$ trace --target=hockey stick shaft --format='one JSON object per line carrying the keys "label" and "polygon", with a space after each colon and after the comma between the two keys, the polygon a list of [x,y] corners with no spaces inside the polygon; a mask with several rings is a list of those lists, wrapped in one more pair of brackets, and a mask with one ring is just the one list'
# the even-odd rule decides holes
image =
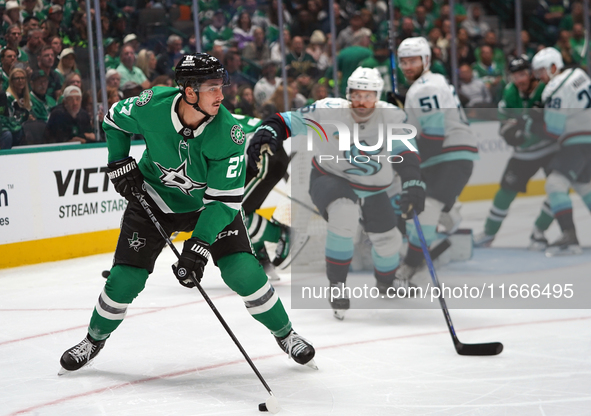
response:
{"label": "hockey stick shaft", "polygon": [[433,264],[423,232],[423,231],[416,212],[413,211],[413,219],[419,238],[424,256],[432,279],[434,284],[439,290],[439,294],[438,298],[443,313],[457,353],[461,355],[496,355],[503,351],[503,344],[496,342],[492,343],[474,344],[464,344],[460,342],[457,336],[445,301],[442,295],[441,287],[434,268]]}
{"label": "hockey stick shaft", "polygon": [[397,82],[395,50],[396,46],[395,36],[394,19],[395,14],[394,11],[394,0],[389,0],[389,11],[388,34],[388,40],[390,56],[391,76],[392,90],[394,93],[398,93],[398,89]]}
{"label": "hockey stick shaft", "polygon": [[[188,273],[191,279],[222,325],[244,357],[263,385],[270,395],[274,396],[272,391],[267,383],[246,352],[226,322],[196,278],[194,277],[193,273]],[[143,208],[154,224],[168,245],[172,250],[179,260],[181,256],[169,237],[153,213],[148,203],[142,194],[138,193],[134,193],[134,195],[138,200]]]}
{"label": "hockey stick shaft", "polygon": [[322,216],[318,210],[295,198],[291,196],[275,186],[272,190],[296,203],[309,211],[319,216]]}

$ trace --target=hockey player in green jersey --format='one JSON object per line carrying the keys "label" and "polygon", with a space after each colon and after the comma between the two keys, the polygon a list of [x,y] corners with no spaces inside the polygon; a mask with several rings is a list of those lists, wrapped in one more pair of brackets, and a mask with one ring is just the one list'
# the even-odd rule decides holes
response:
{"label": "hockey player in green jersey", "polygon": [[[189,272],[200,282],[210,255],[219,268],[224,282],[242,297],[246,307],[253,317],[267,327],[275,337],[280,347],[297,363],[313,365],[314,349],[310,343],[293,331],[288,315],[263,270],[253,255],[241,212],[245,178],[245,136],[240,126],[222,104],[222,87],[229,84],[228,72],[216,58],[206,54],[184,55],[177,65],[174,77],[180,88],[156,87],[113,105],[106,116],[103,126],[107,137],[109,176],[117,191],[129,201],[124,214],[112,269],[91,318],[87,335],[80,343],[64,352],[59,363],[67,371],[78,370],[95,357],[124,318],[130,303],[143,289],[165,242],[137,199],[141,194],[149,204],[155,216],[169,235],[176,231],[192,232],[191,237],[185,242],[180,259],[172,268],[182,286],[195,287]],[[132,133],[143,134],[146,142],[146,149],[138,164],[129,154]]]}
{"label": "hockey player in green jersey", "polygon": [[[558,144],[545,133],[542,108],[532,108],[542,106],[542,93],[546,84],[535,79],[527,56],[523,55],[512,60],[509,64],[512,82],[505,87],[502,99],[499,103],[498,114],[501,124],[500,133],[508,144],[514,147],[514,152],[507,165],[501,181],[501,187],[495,195],[483,232],[474,237],[474,244],[478,247],[487,247],[491,245],[518,192],[525,192],[527,184],[533,175],[541,168],[545,169],[558,149]],[[554,219],[548,200],[544,201],[542,209],[536,221],[531,235],[529,249],[534,250],[545,250],[548,244],[544,234]]]}

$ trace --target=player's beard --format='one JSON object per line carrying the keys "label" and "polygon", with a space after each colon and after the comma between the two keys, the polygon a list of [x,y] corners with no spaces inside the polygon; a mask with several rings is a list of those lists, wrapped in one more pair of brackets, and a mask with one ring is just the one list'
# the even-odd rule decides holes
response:
{"label": "player's beard", "polygon": [[373,113],[375,110],[375,106],[367,108],[368,107],[361,107],[351,108],[353,117],[354,118],[356,122],[361,122],[365,121],[370,118]]}

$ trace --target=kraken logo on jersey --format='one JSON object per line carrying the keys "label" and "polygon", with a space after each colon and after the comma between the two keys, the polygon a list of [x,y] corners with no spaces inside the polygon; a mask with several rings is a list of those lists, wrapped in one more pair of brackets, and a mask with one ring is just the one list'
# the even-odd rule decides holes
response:
{"label": "kraken logo on jersey", "polygon": [[[352,145],[350,151],[343,152],[345,157],[355,168],[345,170],[345,173],[362,176],[369,176],[374,175],[381,170],[382,166],[379,162],[371,158],[371,156],[380,154],[382,149],[371,151],[363,151],[359,149],[354,145]],[[365,141],[360,141],[360,144],[364,146],[369,146]]]}
{"label": "kraken logo on jersey", "polygon": [[128,239],[129,245],[129,247],[133,249],[137,252],[146,245],[146,239],[144,238],[139,238],[138,233],[139,232],[134,232],[131,239]]}
{"label": "kraken logo on jersey", "polygon": [[204,189],[207,185],[206,183],[196,182],[191,179],[187,174],[187,165],[186,167],[187,159],[177,168],[171,168],[169,169],[164,167],[157,162],[154,162],[163,174],[159,178],[166,187],[177,188],[187,195],[190,195],[190,192],[196,189]]}

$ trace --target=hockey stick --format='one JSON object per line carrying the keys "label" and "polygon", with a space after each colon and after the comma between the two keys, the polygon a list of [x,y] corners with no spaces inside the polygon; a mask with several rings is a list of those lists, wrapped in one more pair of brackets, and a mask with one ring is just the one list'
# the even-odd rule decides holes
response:
{"label": "hockey stick", "polygon": [[479,356],[488,356],[500,354],[503,349],[503,344],[499,342],[475,344],[465,344],[460,341],[457,336],[447,307],[444,299],[441,294],[442,294],[441,287],[434,269],[433,265],[420,223],[416,212],[413,212],[413,220],[419,236],[421,247],[431,275],[434,284],[439,290],[439,299],[441,307],[457,353],[460,355]]}
{"label": "hockey stick", "polygon": [[[265,409],[272,413],[277,413],[280,409],[278,401],[269,386],[244,349],[224,319],[198,281],[192,273],[189,273],[189,276],[222,325],[228,334],[232,339],[267,391],[270,396],[265,403],[259,404],[259,410],[263,410],[261,405],[265,405]],[[138,200],[145,211],[152,221],[167,244],[172,250],[179,260],[181,256],[164,229],[154,215],[149,205],[142,194],[138,193],[133,194]]]}
{"label": "hockey stick", "polygon": [[297,199],[291,196],[285,192],[276,187],[275,186],[272,190],[296,203],[309,211],[319,216],[322,216],[318,210]]}
{"label": "hockey stick", "polygon": [[395,17],[393,0],[389,0],[389,12],[388,33],[388,43],[390,55],[391,76],[392,90],[393,94],[398,94],[397,82],[396,75],[397,68],[396,67],[395,48],[396,46],[395,41],[394,18]]}

